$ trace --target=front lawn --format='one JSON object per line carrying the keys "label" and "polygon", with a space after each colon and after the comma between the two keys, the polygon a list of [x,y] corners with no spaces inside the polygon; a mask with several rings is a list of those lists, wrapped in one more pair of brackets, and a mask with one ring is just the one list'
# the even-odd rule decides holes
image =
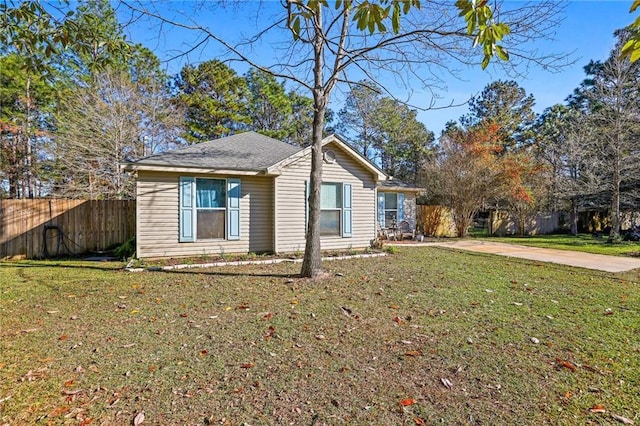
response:
{"label": "front lawn", "polygon": [[640,284],[613,275],[474,253],[461,253],[433,247],[405,247],[387,258],[359,259],[324,263],[331,277],[317,282],[295,278],[299,265],[289,264],[157,272],[129,273],[112,268],[123,265],[74,262],[25,262],[0,264],[0,424],[131,424],[144,413],[144,424],[301,424],[305,425],[380,424],[390,425],[453,424],[615,424],[614,415],[639,422],[640,408]]}
{"label": "front lawn", "polygon": [[597,254],[640,257],[640,242],[633,242],[623,241],[612,243],[607,242],[607,236],[597,238],[590,234],[580,234],[576,236],[565,234],[557,235],[541,235],[521,237],[485,237],[493,241],[545,248],[578,251]]}

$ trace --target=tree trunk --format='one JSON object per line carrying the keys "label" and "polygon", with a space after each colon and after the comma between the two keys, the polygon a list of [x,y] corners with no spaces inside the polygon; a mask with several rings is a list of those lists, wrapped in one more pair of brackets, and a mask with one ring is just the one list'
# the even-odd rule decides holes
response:
{"label": "tree trunk", "polygon": [[571,234],[575,236],[579,235],[578,234],[578,201],[577,197],[573,196],[571,200],[572,207],[571,216]]}
{"label": "tree trunk", "polygon": [[27,76],[25,91],[25,119],[24,142],[24,151],[25,155],[24,162],[24,174],[22,177],[24,180],[24,189],[22,197],[31,199],[34,198],[33,166],[33,155],[31,143],[31,108],[32,102],[30,88],[31,79]]}
{"label": "tree trunk", "polygon": [[313,278],[319,276],[322,272],[321,248],[320,239],[320,215],[321,211],[320,198],[320,194],[322,179],[322,140],[323,118],[324,114],[316,114],[314,118],[312,133],[311,160],[311,168],[308,199],[308,218],[305,249],[304,257],[301,270],[301,276]]}
{"label": "tree trunk", "polygon": [[322,178],[322,137],[325,116],[330,89],[325,89],[323,82],[323,67],[324,39],[322,35],[322,20],[321,9],[318,9],[315,19],[315,36],[313,41],[314,55],[314,85],[313,89],[314,111],[312,134],[311,157],[311,167],[308,200],[308,215],[305,250],[300,276],[314,278],[322,275],[322,266],[320,232],[320,216],[321,212],[320,197]]}
{"label": "tree trunk", "polygon": [[620,170],[619,161],[615,167],[614,172],[613,181],[611,209],[611,229],[608,240],[610,242],[617,240],[620,236]]}

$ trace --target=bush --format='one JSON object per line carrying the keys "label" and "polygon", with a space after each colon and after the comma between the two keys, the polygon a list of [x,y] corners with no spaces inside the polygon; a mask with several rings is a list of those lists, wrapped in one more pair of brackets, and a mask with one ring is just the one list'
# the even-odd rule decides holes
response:
{"label": "bush", "polygon": [[127,259],[133,257],[136,251],[136,241],[134,236],[121,245],[117,247],[114,251],[114,255],[118,258],[123,259]]}

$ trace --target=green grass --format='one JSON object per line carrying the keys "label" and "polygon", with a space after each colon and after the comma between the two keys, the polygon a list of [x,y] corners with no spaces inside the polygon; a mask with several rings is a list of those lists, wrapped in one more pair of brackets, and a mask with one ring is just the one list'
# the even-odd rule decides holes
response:
{"label": "green grass", "polygon": [[[640,417],[640,284],[619,276],[479,254],[428,247],[409,247],[385,258],[325,262],[329,277],[319,282],[296,278],[299,265],[286,264],[168,272],[127,273],[115,268],[123,265],[76,262],[38,262],[0,263],[0,424],[130,424],[137,413],[145,411],[145,424],[358,424],[561,424],[614,424],[610,412],[637,421]],[[589,408],[601,403],[608,413],[590,413]],[[402,400],[416,401],[404,408]],[[569,361],[576,371],[561,365]]]}
{"label": "green grass", "polygon": [[560,235],[546,235],[519,237],[482,237],[492,241],[546,248],[579,251],[589,253],[622,256],[640,256],[640,243],[622,241],[614,243],[608,243],[606,235],[602,238],[595,238],[590,234],[580,234],[577,236],[564,234]]}

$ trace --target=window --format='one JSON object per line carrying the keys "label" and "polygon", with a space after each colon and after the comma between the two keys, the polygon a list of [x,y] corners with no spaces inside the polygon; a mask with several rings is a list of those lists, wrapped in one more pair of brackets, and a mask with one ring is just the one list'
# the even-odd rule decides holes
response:
{"label": "window", "polygon": [[386,192],[378,192],[378,221],[381,228],[388,228],[396,225],[400,222],[404,220],[404,193]]}
{"label": "window", "polygon": [[195,183],[196,189],[196,225],[197,232],[196,239],[221,239],[225,238],[226,194],[226,181],[223,179],[207,179],[197,178]]}
{"label": "window", "polygon": [[240,238],[240,179],[225,179],[180,177],[180,242],[191,242],[199,240],[220,239],[234,240]]}
{"label": "window", "polygon": [[333,235],[337,236],[341,235],[341,226],[342,198],[342,185],[335,183],[322,183],[321,190],[321,205],[320,228],[320,235],[327,236]]}
{"label": "window", "polygon": [[396,193],[384,193],[384,223],[385,227],[389,227],[397,225],[398,221],[398,202]]}
{"label": "window", "polygon": [[321,210],[320,217],[320,236],[331,236],[352,237],[352,185],[347,183],[322,183],[320,197]]}

